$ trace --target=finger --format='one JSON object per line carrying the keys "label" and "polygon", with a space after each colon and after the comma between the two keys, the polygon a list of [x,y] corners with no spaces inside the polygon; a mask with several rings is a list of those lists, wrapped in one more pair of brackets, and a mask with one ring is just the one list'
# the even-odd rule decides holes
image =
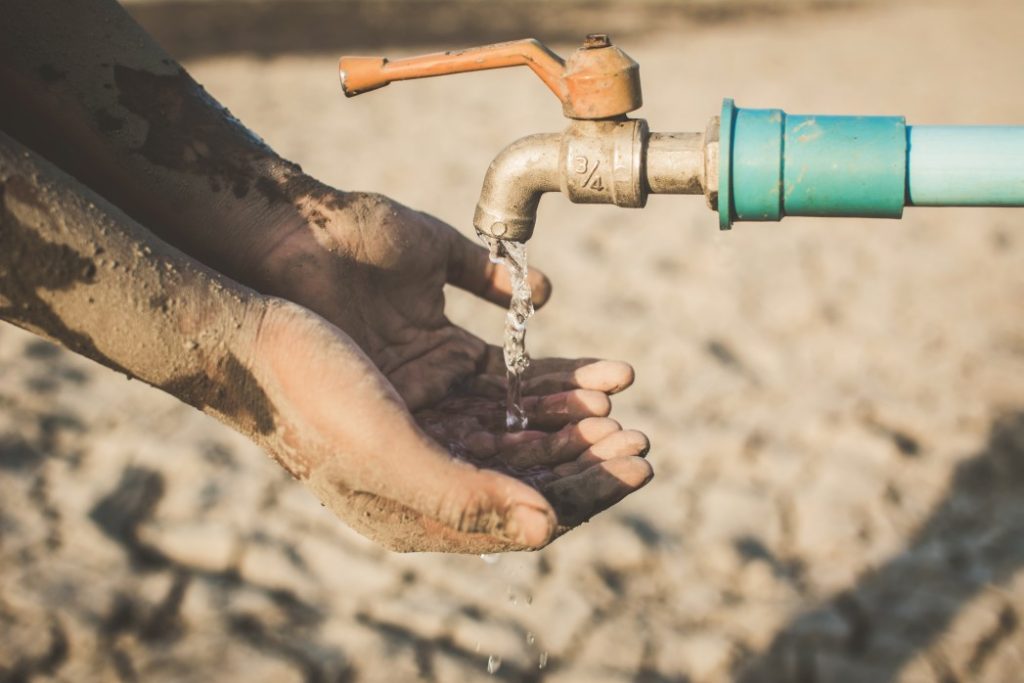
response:
{"label": "finger", "polygon": [[[412,467],[419,471],[415,482],[396,482],[399,486],[387,494],[339,487],[321,478],[310,479],[310,483],[324,502],[359,532],[395,551],[422,551],[476,553],[540,548],[549,543],[555,530],[556,518],[548,501],[533,488],[511,477],[495,471],[482,469],[448,458],[440,467],[438,459],[430,467]],[[404,483],[414,483],[415,493],[401,491]]]}
{"label": "finger", "polygon": [[[466,453],[475,460],[486,459],[492,457],[498,452],[499,446],[499,437],[487,431],[479,431],[467,435],[461,439],[461,444]],[[454,450],[449,446],[450,451]]]}
{"label": "finger", "polygon": [[[531,358],[530,364],[525,373],[527,379],[544,374],[555,372],[564,372],[571,371],[596,362],[601,359],[589,358],[568,359],[558,358]],[[495,345],[489,345],[486,351],[481,371],[486,374],[503,376],[506,371],[503,349]]]}
{"label": "finger", "polygon": [[537,372],[523,383],[523,393],[527,395],[548,394],[576,389],[587,389],[601,391],[608,394],[618,393],[631,385],[635,376],[633,368],[629,364],[619,361],[597,360],[571,369],[555,370],[544,373]]}
{"label": "finger", "polygon": [[573,422],[578,422],[589,417],[607,417],[611,410],[611,402],[607,395],[599,391],[579,389],[545,396],[533,396],[524,398],[523,405],[530,427],[556,429]]}
{"label": "finger", "polygon": [[587,418],[578,423],[569,425],[552,434],[544,434],[542,438],[537,438],[517,443],[513,446],[503,448],[499,455],[500,460],[509,467],[526,468],[540,466],[554,466],[576,458],[583,452],[621,429],[617,422],[608,418]]}
{"label": "finger", "polygon": [[560,479],[544,487],[543,492],[550,502],[558,517],[559,533],[582,523],[648,483],[653,476],[653,470],[647,461],[639,457],[622,457],[603,462],[578,474]]}
{"label": "finger", "polygon": [[531,430],[522,430],[520,431],[503,433],[498,436],[498,448],[502,450],[518,447],[524,444],[545,438],[551,435],[547,432]]}
{"label": "finger", "polygon": [[[492,262],[488,250],[451,228],[450,234],[447,282],[500,306],[505,306],[509,304],[512,292],[511,282],[506,268]],[[539,308],[547,302],[551,293],[551,282],[542,272],[534,268],[529,268],[528,281],[531,287],[534,306]]]}
{"label": "finger", "polygon": [[[592,358],[531,358],[530,363],[524,374],[524,387],[533,381],[541,382],[543,378],[550,376],[558,377],[567,384],[566,389],[578,387],[570,386],[573,382],[584,382],[579,388],[593,388],[601,390],[600,386],[585,386],[589,384],[609,386],[611,393],[622,390],[632,384],[635,374],[632,367],[628,363]],[[483,377],[504,377],[506,373],[503,348],[489,344],[479,365]]]}
{"label": "finger", "polygon": [[634,430],[614,432],[583,451],[575,460],[561,464],[553,469],[553,473],[558,477],[562,477],[580,473],[586,469],[602,462],[622,457],[645,457],[649,451],[650,445],[648,438],[641,432]]}
{"label": "finger", "polygon": [[[610,413],[611,404],[607,394],[601,391],[585,389],[575,389],[542,396],[524,396],[521,403],[530,426],[534,428],[551,430],[590,417],[605,417]],[[489,425],[496,428],[505,423],[507,385],[503,382],[501,388],[491,382],[484,380],[476,381],[470,380],[461,384],[459,390],[469,395],[458,400],[444,401],[436,407],[447,414],[455,407],[461,415],[471,406],[475,417],[481,425]]]}
{"label": "finger", "polygon": [[528,373],[528,377],[555,372],[571,371],[599,361],[602,359],[592,358],[567,358],[548,357],[531,359],[531,363]]}
{"label": "finger", "polygon": [[554,513],[548,503],[535,489],[506,475],[490,470],[474,470],[471,475],[466,475],[448,483],[445,489],[437,499],[436,512],[430,516],[452,533],[442,534],[450,540],[461,535],[467,542],[476,536],[476,542],[485,542],[481,537],[491,537],[500,547],[537,548],[549,543],[553,530]]}

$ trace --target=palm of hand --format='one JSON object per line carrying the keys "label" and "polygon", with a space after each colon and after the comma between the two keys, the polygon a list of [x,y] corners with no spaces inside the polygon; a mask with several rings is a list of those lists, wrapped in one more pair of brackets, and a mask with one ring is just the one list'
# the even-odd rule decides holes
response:
{"label": "palm of hand", "polygon": [[355,221],[333,221],[312,235],[301,234],[297,253],[290,256],[291,272],[284,280],[292,284],[283,295],[323,316],[353,338],[405,400],[411,411],[430,405],[449,393],[453,386],[476,371],[486,359],[487,344],[445,318],[443,287],[453,266],[451,254],[453,241],[452,229],[431,218],[376,196],[369,196],[369,205],[359,212]]}

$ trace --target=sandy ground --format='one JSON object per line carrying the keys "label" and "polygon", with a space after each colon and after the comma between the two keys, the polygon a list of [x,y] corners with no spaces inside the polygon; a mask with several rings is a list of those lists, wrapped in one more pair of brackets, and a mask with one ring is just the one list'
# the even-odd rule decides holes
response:
{"label": "sandy ground", "polygon": [[[650,434],[657,477],[647,489],[540,553],[504,556],[494,565],[477,558],[388,554],[343,527],[256,448],[200,413],[6,325],[0,328],[0,681],[478,681],[501,658],[493,679],[515,681],[1019,681],[1024,663],[1024,213],[1009,210],[908,210],[904,221],[802,220],[743,225],[723,234],[699,197],[653,198],[645,211],[575,206],[555,195],[544,199],[530,258],[556,281],[555,298],[530,324],[532,353],[627,358],[639,369],[636,387],[616,400],[617,418]],[[654,130],[700,130],[727,95],[743,106],[779,106],[791,112],[905,114],[911,123],[1024,123],[1024,3],[885,4],[651,34],[624,46],[643,66],[647,116]],[[197,78],[280,151],[340,188],[378,190],[468,229],[482,173],[500,147],[521,135],[562,127],[558,104],[530,74],[508,72],[402,84],[348,102],[339,95],[333,55],[267,58],[226,57],[189,63]],[[500,332],[502,312],[453,291],[450,316],[492,340]]]}

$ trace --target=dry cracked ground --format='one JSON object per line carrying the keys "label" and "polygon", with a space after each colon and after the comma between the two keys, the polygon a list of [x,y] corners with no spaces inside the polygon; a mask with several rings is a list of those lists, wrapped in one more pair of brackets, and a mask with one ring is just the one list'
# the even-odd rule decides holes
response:
{"label": "dry cracked ground", "polygon": [[[651,434],[656,478],[647,489],[540,553],[503,556],[494,565],[475,557],[389,554],[349,532],[255,447],[187,406],[8,326],[0,327],[0,681],[618,681],[761,681],[1020,681],[1024,656],[1024,213],[1007,210],[908,210],[903,221],[803,220],[741,225],[723,234],[698,198],[654,198],[645,211],[573,206],[558,196],[544,199],[530,258],[556,280],[555,300],[531,322],[529,345],[535,354],[620,356],[636,364],[639,381],[615,403],[618,418]],[[778,106],[793,112],[906,114],[911,123],[1024,123],[1024,4],[980,1],[969,3],[896,3],[682,26],[632,39],[623,46],[642,64],[648,117],[654,130],[700,130],[725,95],[745,106]],[[494,152],[520,135],[562,127],[558,105],[528,73],[495,73],[397,85],[349,102],[338,95],[333,54],[261,58],[222,55],[188,63],[198,79],[280,151],[340,188],[379,190],[467,229],[481,176]],[[491,339],[500,332],[502,311],[451,293],[451,316]]]}

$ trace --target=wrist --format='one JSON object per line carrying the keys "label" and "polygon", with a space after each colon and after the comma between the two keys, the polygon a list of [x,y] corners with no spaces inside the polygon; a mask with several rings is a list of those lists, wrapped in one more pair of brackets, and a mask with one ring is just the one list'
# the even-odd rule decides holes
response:
{"label": "wrist", "polygon": [[[312,181],[297,166],[279,157],[274,156],[252,161],[248,177],[235,188],[222,188],[217,192],[205,195],[206,205],[197,207],[204,223],[217,226],[215,230],[204,231],[201,244],[209,252],[205,261],[212,267],[250,286],[255,286],[253,279],[265,262],[268,254],[272,254],[278,245],[303,228],[307,223],[302,205],[301,192],[296,190]],[[197,198],[202,205],[204,197],[200,194]]]}
{"label": "wrist", "polygon": [[240,279],[266,294],[296,300],[296,296],[308,298],[314,295],[310,290],[319,280],[310,278],[310,273],[327,273],[350,252],[350,243],[357,241],[361,223],[366,220],[373,195],[359,192],[344,192],[329,187],[309,176],[286,175],[273,177],[280,198],[264,205],[246,253],[237,257],[238,268],[244,272]]}

